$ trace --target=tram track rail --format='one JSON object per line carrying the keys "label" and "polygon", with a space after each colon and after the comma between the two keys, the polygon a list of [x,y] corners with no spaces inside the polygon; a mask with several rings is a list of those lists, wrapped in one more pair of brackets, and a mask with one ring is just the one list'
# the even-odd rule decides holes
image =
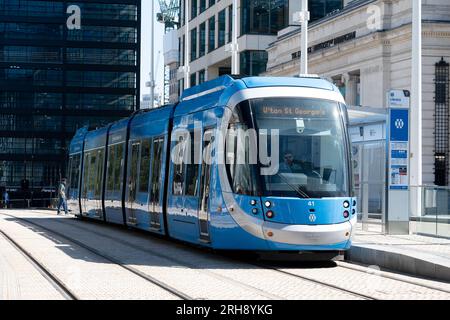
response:
{"label": "tram track rail", "polygon": [[328,288],[332,288],[341,292],[347,293],[362,299],[365,300],[378,300],[380,299],[368,295],[351,290],[345,288],[312,278],[290,272],[274,267],[264,264],[256,264],[254,265],[259,266],[268,269],[290,276],[308,281]]}
{"label": "tram track rail", "polygon": [[[288,272],[268,265],[253,263],[249,262],[222,256],[224,258],[230,261],[237,261],[263,269],[268,269],[309,282],[334,290],[355,296],[365,300],[378,300],[376,298],[366,295],[334,285],[326,283],[322,281]],[[116,242],[150,254],[152,254],[161,258],[169,260],[183,266],[193,269],[199,267],[172,257],[147,248],[143,248],[140,246],[130,242],[120,239],[114,237],[101,232],[96,231],[96,235],[98,235]],[[261,290],[230,278],[219,275],[211,271],[203,270],[203,272],[210,274],[215,277],[232,283],[236,285],[247,287],[247,289],[254,290],[270,299],[285,299],[275,295]],[[81,230],[86,231],[86,229],[73,223],[70,223],[71,226]],[[61,224],[67,224],[66,223],[55,218],[54,222]],[[22,217],[17,219],[23,219]]]}
{"label": "tram track rail", "polygon": [[32,266],[49,282],[64,299],[69,300],[79,300],[76,294],[71,291],[64,283],[47,268],[34,257],[31,253],[21,246],[4,231],[0,230],[0,235],[27,260],[30,264]]}
{"label": "tram track rail", "polygon": [[[151,249],[140,246],[125,240],[119,239],[101,232],[96,231],[95,234],[97,235],[116,242],[128,247],[138,250],[142,252],[156,256],[160,258],[168,260],[177,264],[184,267],[195,270],[199,267],[195,265],[182,260],[171,257],[173,256],[166,255]],[[208,270],[203,269],[202,272],[207,274],[217,279],[221,280],[248,290],[251,290],[269,299],[281,300],[285,300],[285,298],[265,291],[243,283],[234,279],[224,276]],[[92,231],[74,224],[70,223],[70,226],[84,231]],[[54,222],[64,225],[66,223],[55,218]],[[187,300],[192,300],[195,298],[191,298]],[[26,219],[24,218],[16,218],[19,219]],[[46,229],[45,226],[41,228]],[[29,222],[33,224],[33,222]]]}
{"label": "tram track rail", "polygon": [[[241,262],[264,269],[270,269],[286,275],[293,276],[306,281],[349,294],[356,296],[365,300],[378,300],[377,298],[366,295],[330,284],[314,279],[308,277],[302,276],[282,270],[266,265],[260,264],[250,263],[246,261],[238,260]],[[118,242],[131,247],[136,248],[140,250],[148,253],[153,254],[180,264],[190,268],[194,268],[197,266],[190,265],[187,263],[163,254],[158,253],[152,250],[145,248],[141,248],[141,247],[123,240],[122,239],[118,239],[100,232],[101,235],[107,238]],[[218,275],[213,272],[209,272],[204,269],[204,272],[212,273],[213,275],[228,279],[228,278]],[[281,298],[276,296],[269,298],[275,299],[279,299]],[[78,226],[72,225],[75,227],[85,230],[84,228]],[[260,291],[260,290],[253,287],[250,288]],[[57,221],[58,223],[62,223],[61,221]],[[233,282],[237,282],[231,278]],[[231,260],[231,257],[226,259]],[[232,259],[235,261],[237,259]],[[243,284],[239,282],[238,284]]]}
{"label": "tram track rail", "polygon": [[[183,300],[194,300],[194,298],[159,280],[133,267],[126,265],[119,260],[79,241],[73,238],[29,220],[29,219],[4,213],[0,213],[0,215],[6,216],[15,220],[22,221],[37,228],[45,231],[74,244],[124,269],[149,282]],[[62,288],[64,288],[71,292],[65,285],[54,276],[52,276]],[[28,256],[38,265],[42,265],[30,255]],[[27,252],[23,247],[20,252]],[[50,276],[51,272],[44,268]],[[14,241],[9,236],[8,240]],[[1,234],[5,235],[1,230]],[[72,294],[74,298],[77,296]],[[71,300],[77,300],[76,298]],[[15,241],[16,245],[18,245]]]}
{"label": "tram track rail", "polygon": [[[260,268],[268,270],[272,270],[279,273],[313,283],[324,287],[355,296],[364,300],[379,300],[379,298],[353,290],[306,276],[291,272],[263,263],[253,263],[246,260],[220,255],[223,258],[229,261],[237,261]],[[173,257],[136,244],[107,234],[96,230],[94,234],[132,248],[170,261],[191,269],[197,269],[197,266]],[[244,288],[254,290],[270,299],[284,299],[284,298],[273,294],[231,278],[230,278],[205,269],[202,271],[221,280],[226,281]],[[381,272],[376,274],[381,277],[397,281],[403,282],[433,290],[437,290],[446,293],[450,292],[442,288],[435,286],[431,286],[415,281],[410,281]],[[347,262],[336,262],[336,268],[342,268],[365,274],[369,273],[366,267],[352,264]],[[93,232],[93,230],[89,230],[78,225],[74,219],[64,219],[69,221],[70,226],[83,231]],[[59,233],[29,220],[29,223],[55,234]],[[61,236],[82,247],[87,246],[74,239],[68,239],[68,237],[60,234]],[[67,221],[62,221],[57,218],[52,221],[63,225],[67,225]],[[28,220],[25,218],[8,215],[12,218],[19,220]],[[102,256],[104,255],[97,250],[88,246],[91,249],[93,249],[95,254]],[[128,269],[133,267],[124,266]],[[140,270],[135,271],[142,273]],[[119,263],[112,261],[118,265]],[[192,299],[190,296],[188,299]]]}
{"label": "tram track rail", "polygon": [[[384,278],[407,283],[429,289],[434,290],[440,291],[446,293],[450,293],[450,290],[446,290],[437,286],[433,286],[428,284],[421,283],[417,281],[413,281],[408,279],[404,279],[409,275],[405,274],[398,274],[393,271],[389,271],[394,273],[395,275],[386,274],[388,273],[383,270],[368,270],[370,267],[359,264],[356,264],[352,262],[346,261],[337,261],[336,263],[338,267],[367,274],[368,272],[374,273],[378,276]],[[436,281],[433,279],[428,279],[432,281]],[[425,279],[423,280],[429,280]]]}

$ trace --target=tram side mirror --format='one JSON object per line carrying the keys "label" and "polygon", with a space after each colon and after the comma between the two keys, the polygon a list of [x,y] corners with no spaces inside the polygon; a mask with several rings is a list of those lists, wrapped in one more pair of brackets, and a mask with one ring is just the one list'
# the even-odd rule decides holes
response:
{"label": "tram side mirror", "polygon": [[305,128],[305,124],[303,119],[296,119],[296,129],[297,133],[301,134],[304,133]]}

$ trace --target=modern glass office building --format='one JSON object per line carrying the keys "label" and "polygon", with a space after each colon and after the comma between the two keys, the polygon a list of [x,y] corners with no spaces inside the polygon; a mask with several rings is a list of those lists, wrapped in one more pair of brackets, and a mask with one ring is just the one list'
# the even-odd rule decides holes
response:
{"label": "modern glass office building", "polygon": [[[310,15],[311,21],[314,21],[322,18],[331,13],[338,11],[342,9],[344,5],[344,0],[308,0],[309,2],[308,6],[309,6]],[[347,0],[346,3],[349,3],[352,2]]]}
{"label": "modern glass office building", "polygon": [[[231,73],[231,53],[225,48],[232,40],[232,25],[233,19],[232,10],[233,0],[191,0],[187,9],[185,0],[180,0],[179,29],[172,31],[166,35],[165,43],[171,44],[165,47],[165,63],[170,69],[170,79],[168,83],[171,102],[177,101],[184,85],[184,75],[178,72],[178,68],[184,65],[186,42],[189,46],[190,82],[191,86],[210,80],[222,75]],[[296,23],[292,20],[294,13],[301,10],[301,0],[238,0],[237,20],[238,24],[239,60],[241,74],[255,76],[266,71],[268,56],[266,49],[276,39],[278,32]],[[309,8],[312,20],[317,20],[343,7],[345,0],[309,0]],[[185,33],[185,12],[188,12],[189,26],[188,37]]]}
{"label": "modern glass office building", "polygon": [[[126,116],[139,108],[140,16],[140,0],[83,0],[75,1],[51,0],[0,0],[0,186],[8,188],[12,193],[21,191],[36,192],[54,187],[65,172],[67,147],[76,130],[84,126],[96,127]],[[77,7],[80,13],[78,21]]]}

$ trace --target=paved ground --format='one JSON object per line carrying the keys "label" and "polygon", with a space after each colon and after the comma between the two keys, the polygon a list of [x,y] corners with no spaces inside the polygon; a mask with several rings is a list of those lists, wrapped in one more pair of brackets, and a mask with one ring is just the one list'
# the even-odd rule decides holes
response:
{"label": "paved ground", "polygon": [[23,299],[63,299],[62,295],[44,278],[40,272],[33,267],[32,263],[28,260],[11,244],[2,236],[0,236],[0,300]]}
{"label": "paved ground", "polygon": [[[256,261],[231,258],[187,245],[165,240],[143,233],[103,224],[82,221],[69,217],[58,217],[51,211],[0,210],[0,230],[24,249],[79,299],[254,299],[258,300],[277,299],[450,299],[450,284],[386,272],[346,263],[323,263],[319,264],[291,263],[261,265]],[[23,256],[17,249],[0,236],[0,299],[57,299],[63,297]],[[10,280],[20,274],[20,281]]]}
{"label": "paved ground", "polygon": [[354,260],[370,264],[377,264],[383,267],[418,275],[431,277],[443,280],[450,281],[450,239],[439,238],[435,237],[416,235],[384,235],[379,232],[369,231],[365,231],[358,229],[353,240],[353,247],[350,253],[349,257]]}
{"label": "paved ground", "polygon": [[358,245],[367,244],[382,245],[388,247],[394,247],[407,250],[413,250],[418,253],[431,254],[441,258],[450,260],[450,239],[432,237],[417,235],[395,235],[383,236],[385,235],[370,232],[358,231],[354,238],[353,243]]}

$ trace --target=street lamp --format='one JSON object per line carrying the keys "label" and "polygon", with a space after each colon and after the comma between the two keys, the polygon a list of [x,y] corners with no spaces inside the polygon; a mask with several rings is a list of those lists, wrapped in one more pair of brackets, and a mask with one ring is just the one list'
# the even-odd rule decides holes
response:
{"label": "street lamp", "polygon": [[155,4],[154,6],[155,1],[151,1],[152,3],[152,20],[151,18],[152,24],[151,47],[151,67],[150,71],[151,75],[150,80],[149,86],[150,84],[151,104],[152,102],[151,108],[155,107],[154,106],[155,85],[154,67],[155,59],[154,49],[155,39],[155,19],[156,15],[155,8]]}
{"label": "street lamp", "polygon": [[308,0],[302,0],[302,10],[294,13],[293,17],[293,21],[301,23],[301,55],[300,72],[300,76],[308,74],[308,23],[310,19],[310,13],[308,10]]}
{"label": "street lamp", "polygon": [[190,47],[189,20],[189,6],[190,2],[189,0],[185,0],[185,6],[184,10],[185,18],[185,41],[184,64],[183,68],[184,76],[184,88],[187,89],[190,87],[190,76],[189,55]]}
{"label": "street lamp", "polygon": [[225,50],[231,53],[231,75],[239,75],[240,73],[239,53],[238,40],[238,23],[237,19],[238,5],[238,0],[233,0],[232,7],[232,12],[228,13],[232,15],[232,39],[231,43],[226,45]]}
{"label": "street lamp", "polygon": [[416,195],[412,194],[410,203],[412,207],[410,212],[416,215],[420,215],[421,205],[421,193],[419,189],[422,184],[422,25],[422,0],[415,0],[411,2],[413,14],[412,19],[412,56],[411,93],[411,118],[410,135],[411,139],[410,146],[410,186],[416,189]]}

